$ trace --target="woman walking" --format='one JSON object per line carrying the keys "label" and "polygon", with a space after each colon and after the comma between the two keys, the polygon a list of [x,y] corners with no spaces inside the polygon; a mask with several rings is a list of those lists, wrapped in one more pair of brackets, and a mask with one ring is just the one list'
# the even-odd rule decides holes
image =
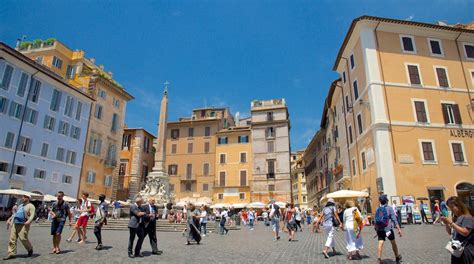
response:
{"label": "woman walking", "polygon": [[296,218],[295,220],[296,214],[296,209],[295,209],[293,204],[287,204],[287,206],[285,210],[284,217],[285,223],[288,230],[289,240],[290,242],[295,239],[295,234],[297,229]]}
{"label": "woman walking", "polygon": [[334,199],[330,198],[321,212],[320,217],[318,224],[322,222],[323,227],[325,234],[327,237],[323,252],[322,252],[325,258],[329,258],[328,251],[331,247],[334,255],[338,254],[336,253],[335,245],[334,234],[336,230],[335,227],[342,227],[341,222],[336,212],[335,204]]}
{"label": "woman walking", "polygon": [[[82,199],[78,199],[76,200],[76,204],[72,209],[71,207],[71,211],[75,221],[75,225],[71,234],[68,239],[65,240],[70,243],[75,236],[79,227],[78,222],[81,212],[80,211],[82,203]],[[78,243],[80,240],[79,234],[78,236],[79,237],[77,241]]]}
{"label": "woman walking", "polygon": [[433,224],[439,223],[443,224],[440,222],[441,212],[439,202],[438,200],[435,200],[434,208],[434,212],[433,216],[435,220],[434,219]]}
{"label": "woman walking", "polygon": [[473,217],[470,213],[465,204],[457,197],[451,197],[446,201],[447,205],[452,212],[453,218],[441,217],[441,219],[446,225],[446,232],[452,236],[452,242],[456,241],[460,242],[464,249],[460,257],[456,257],[451,254],[451,263],[455,264],[460,263],[467,264],[474,263],[474,221]]}
{"label": "woman walking", "polygon": [[207,234],[207,224],[208,220],[207,211],[207,207],[208,206],[204,205],[201,207],[200,222],[200,230],[203,237],[205,237]]}
{"label": "woman walking", "polygon": [[348,259],[351,260],[355,257],[360,260],[360,256],[359,252],[363,247],[362,239],[361,235],[362,223],[362,218],[360,213],[358,209],[354,206],[354,202],[351,200],[345,201],[345,208],[343,216],[343,229],[345,232],[346,248],[348,252]]}
{"label": "woman walking", "polygon": [[200,215],[196,208],[193,204],[189,203],[186,207],[185,205],[187,219],[186,224],[187,237],[187,241],[186,245],[190,245],[191,243],[190,242],[194,240],[198,245],[200,242],[201,238],[198,227],[199,223]]}

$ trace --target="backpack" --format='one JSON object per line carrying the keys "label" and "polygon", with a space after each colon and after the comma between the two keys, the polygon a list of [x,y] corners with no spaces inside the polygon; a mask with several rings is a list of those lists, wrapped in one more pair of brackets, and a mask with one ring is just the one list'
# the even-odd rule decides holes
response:
{"label": "backpack", "polygon": [[26,215],[26,211],[24,206],[23,204],[19,206],[14,216],[14,220],[13,218],[15,224],[23,224],[25,223],[27,218]]}
{"label": "backpack", "polygon": [[378,208],[377,209],[375,215],[375,227],[378,229],[383,229],[389,225],[390,217],[389,219],[389,214],[387,209],[386,206],[382,206]]}

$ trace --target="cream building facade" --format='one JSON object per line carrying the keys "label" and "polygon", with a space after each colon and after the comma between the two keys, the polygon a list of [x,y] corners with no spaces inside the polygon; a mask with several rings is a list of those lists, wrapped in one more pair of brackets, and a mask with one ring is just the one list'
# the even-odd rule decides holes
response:
{"label": "cream building facade", "polygon": [[307,185],[305,173],[305,169],[303,157],[304,150],[291,153],[291,163],[290,161],[291,169],[291,173],[292,195],[292,201],[294,205],[300,208],[304,209],[308,208],[308,198]]}

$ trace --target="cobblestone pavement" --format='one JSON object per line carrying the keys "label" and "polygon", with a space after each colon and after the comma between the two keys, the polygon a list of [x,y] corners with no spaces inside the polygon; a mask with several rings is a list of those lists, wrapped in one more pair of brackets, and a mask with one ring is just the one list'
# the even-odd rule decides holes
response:
{"label": "cobblestone pavement", "polygon": [[[105,249],[101,251],[95,251],[95,238],[91,230],[87,230],[90,242],[84,245],[62,241],[62,255],[48,255],[51,248],[51,237],[49,233],[49,228],[33,226],[30,231],[30,239],[34,248],[34,255],[31,259],[26,257],[26,251],[18,240],[18,258],[8,261],[0,261],[4,263],[120,263],[138,262],[149,263],[155,262],[168,263],[347,263],[344,238],[342,232],[337,232],[336,237],[339,254],[327,260],[320,253],[325,240],[323,233],[311,234],[308,229],[297,233],[297,241],[288,243],[288,236],[284,233],[280,241],[272,241],[271,230],[260,223],[253,231],[243,228],[225,235],[211,234],[204,238],[200,245],[185,246],[185,239],[181,233],[158,233],[158,240],[159,248],[165,252],[160,256],[150,255],[150,245],[147,236],[142,249],[145,257],[131,260],[127,256],[128,231],[103,231],[103,237]],[[444,248],[449,236],[445,233],[444,226],[406,226],[403,230],[403,237],[396,237],[403,259],[403,263],[449,263],[449,254]],[[372,227],[367,227],[363,230],[364,248],[362,252],[364,259],[352,261],[358,263],[376,263],[376,244],[375,233]],[[9,234],[3,221],[0,225],[0,255],[3,259],[6,253]],[[383,253],[384,263],[394,263],[390,245],[387,241]],[[69,235],[70,230],[66,227],[63,235]]]}

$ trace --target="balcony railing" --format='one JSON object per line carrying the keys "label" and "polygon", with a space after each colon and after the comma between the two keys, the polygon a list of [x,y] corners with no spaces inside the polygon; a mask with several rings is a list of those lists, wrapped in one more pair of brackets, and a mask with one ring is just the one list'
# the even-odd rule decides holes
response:
{"label": "balcony railing", "polygon": [[116,160],[112,160],[106,159],[104,163],[105,163],[106,166],[111,167],[115,167],[117,166],[117,162]]}
{"label": "balcony railing", "polygon": [[181,175],[180,178],[181,181],[196,181],[196,175],[192,174],[187,174],[185,175]]}
{"label": "balcony railing", "polygon": [[275,179],[275,173],[273,172],[269,172],[271,173],[267,173],[267,179]]}

